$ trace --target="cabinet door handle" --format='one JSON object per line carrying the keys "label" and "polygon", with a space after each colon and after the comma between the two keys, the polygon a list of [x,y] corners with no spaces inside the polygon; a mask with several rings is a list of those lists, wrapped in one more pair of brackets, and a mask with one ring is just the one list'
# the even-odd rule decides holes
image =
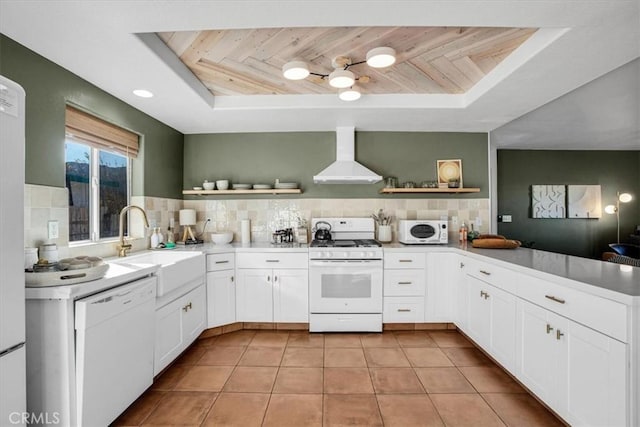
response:
{"label": "cabinet door handle", "polygon": [[555,329],[551,326],[551,325],[547,323],[546,326],[546,333],[548,334]]}
{"label": "cabinet door handle", "polygon": [[399,262],[405,263],[409,263],[414,261],[409,259],[407,259],[409,260],[405,259],[400,259]]}
{"label": "cabinet door handle", "polygon": [[192,304],[191,302],[189,303],[182,308],[183,310],[183,311],[187,312],[190,309],[192,309]]}
{"label": "cabinet door handle", "polygon": [[215,264],[224,264],[229,262],[228,260],[225,260],[221,261],[215,261]]}
{"label": "cabinet door handle", "polygon": [[563,333],[558,329],[556,332],[556,336],[557,340],[560,340],[562,336],[566,335]]}
{"label": "cabinet door handle", "polygon": [[234,282],[234,276],[231,276],[230,279],[231,282]]}
{"label": "cabinet door handle", "polygon": [[271,277],[269,276],[267,276],[267,282],[270,282],[271,281]]}
{"label": "cabinet door handle", "polygon": [[480,291],[480,297],[483,297],[485,300],[489,298],[489,294],[488,293],[484,291]]}
{"label": "cabinet door handle", "polygon": [[545,295],[545,298],[549,299],[553,301],[557,302],[561,304],[565,304],[566,301],[563,299],[558,298],[552,295]]}
{"label": "cabinet door handle", "polygon": [[278,277],[276,276],[275,275],[273,281],[276,282],[278,281]]}
{"label": "cabinet door handle", "polygon": [[465,266],[466,265],[462,262],[460,262],[460,268],[464,268]]}
{"label": "cabinet door handle", "polygon": [[267,259],[266,262],[271,263],[277,263],[281,261],[279,260]]}
{"label": "cabinet door handle", "polygon": [[409,309],[397,309],[398,312],[411,312],[411,310]]}
{"label": "cabinet door handle", "polygon": [[480,270],[480,274],[481,273],[488,276],[492,274],[491,273],[487,271],[483,270]]}
{"label": "cabinet door handle", "polygon": [[398,282],[398,285],[410,285],[413,283],[410,281],[405,281],[401,282]]}

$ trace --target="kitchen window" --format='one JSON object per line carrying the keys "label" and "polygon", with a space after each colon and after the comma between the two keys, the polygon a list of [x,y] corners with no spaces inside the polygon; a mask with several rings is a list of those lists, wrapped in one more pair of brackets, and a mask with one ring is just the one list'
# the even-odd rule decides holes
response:
{"label": "kitchen window", "polygon": [[[69,194],[69,241],[75,243],[95,242],[117,238],[119,233],[119,211],[130,203],[131,159],[137,155],[138,147],[138,135],[95,117],[71,106],[67,106],[66,117],[65,162],[65,179]],[[125,223],[125,235],[127,231]]]}

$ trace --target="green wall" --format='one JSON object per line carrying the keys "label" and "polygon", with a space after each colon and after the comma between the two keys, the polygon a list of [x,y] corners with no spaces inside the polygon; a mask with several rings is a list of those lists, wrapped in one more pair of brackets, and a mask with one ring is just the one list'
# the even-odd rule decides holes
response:
{"label": "green wall", "polygon": [[133,177],[132,194],[159,197],[182,198],[183,135],[175,130],[152,118],[5,36],[0,33],[0,74],[20,84],[26,92],[26,183],[61,187],[65,186],[64,146],[65,130],[65,106],[67,102],[75,104],[108,121],[142,135],[141,153],[133,163]]}
{"label": "green wall", "polygon": [[335,132],[293,132],[289,133],[250,133],[185,135],[184,150],[184,188],[202,185],[203,180],[229,179],[233,183],[273,183],[277,177],[284,182],[300,182],[303,193],[299,196],[278,196],[283,197],[323,198],[363,198],[386,197],[447,198],[455,197],[488,198],[488,179],[487,134],[483,133],[369,132],[356,132],[356,160],[384,177],[395,176],[402,182],[410,180],[419,183],[436,179],[436,160],[441,159],[463,159],[463,186],[481,188],[481,192],[461,195],[380,195],[379,190],[384,186],[383,182],[372,185],[339,185],[313,184],[313,177],[336,159]]}
{"label": "green wall", "polygon": [[512,214],[513,223],[499,223],[498,230],[500,234],[516,239],[535,242],[534,248],[585,257],[600,258],[603,251],[609,250],[608,244],[616,242],[616,217],[603,212],[601,219],[532,219],[530,197],[531,185],[545,184],[588,185],[601,185],[602,195],[602,206],[615,203],[616,191],[634,194],[634,200],[621,206],[620,240],[624,242],[640,222],[640,151],[559,151],[537,150],[498,150],[498,214]]}

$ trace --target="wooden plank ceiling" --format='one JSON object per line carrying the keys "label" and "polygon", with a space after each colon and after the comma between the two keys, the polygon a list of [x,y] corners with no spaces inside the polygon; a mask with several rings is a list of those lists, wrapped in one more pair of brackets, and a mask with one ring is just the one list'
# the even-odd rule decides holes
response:
{"label": "wooden plank ceiling", "polygon": [[353,63],[364,60],[368,51],[374,47],[389,46],[397,51],[397,62],[389,68],[375,69],[363,64],[349,68],[358,76],[370,76],[370,82],[359,84],[362,93],[375,94],[464,94],[535,32],[536,28],[440,27],[306,27],[302,28],[284,28],[166,32],[157,34],[214,95],[307,94],[330,94],[338,91],[316,75],[300,81],[291,81],[283,78],[281,69],[284,64],[297,58],[306,61],[311,72],[327,74],[332,71],[332,58],[342,55],[350,57]]}

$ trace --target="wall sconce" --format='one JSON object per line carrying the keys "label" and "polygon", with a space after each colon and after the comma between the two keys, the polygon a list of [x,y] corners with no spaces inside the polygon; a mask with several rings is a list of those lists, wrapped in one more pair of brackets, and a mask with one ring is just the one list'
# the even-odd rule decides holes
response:
{"label": "wall sconce", "polygon": [[633,198],[631,194],[627,193],[623,193],[617,192],[616,195],[616,205],[607,205],[603,210],[608,214],[616,214],[617,226],[617,243],[620,243],[620,203],[626,203],[630,202]]}

